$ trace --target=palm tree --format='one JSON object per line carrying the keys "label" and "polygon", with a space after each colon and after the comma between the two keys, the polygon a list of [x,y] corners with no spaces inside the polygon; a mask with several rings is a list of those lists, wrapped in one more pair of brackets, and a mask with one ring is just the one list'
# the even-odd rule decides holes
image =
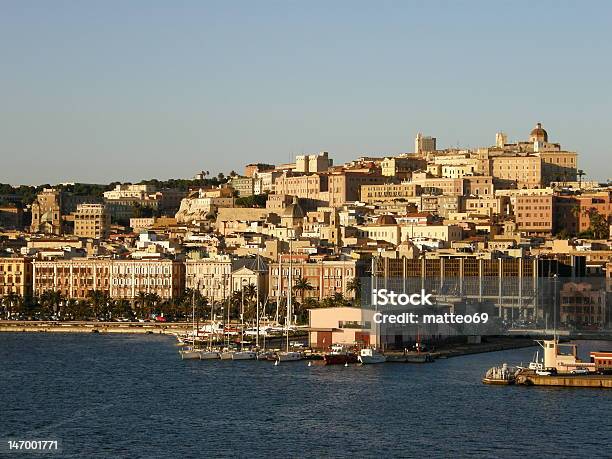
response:
{"label": "palm tree", "polygon": [[14,315],[18,315],[22,307],[23,299],[20,295],[15,292],[10,292],[2,299],[2,303],[3,307],[4,315],[6,319],[11,319]]}
{"label": "palm tree", "polygon": [[346,288],[348,292],[353,292],[354,294],[355,302],[357,303],[360,301],[361,297],[361,282],[359,278],[355,277],[353,278],[347,282],[347,284]]}
{"label": "palm tree", "polygon": [[306,278],[302,277],[297,277],[294,282],[293,289],[295,291],[299,294],[301,302],[305,301],[304,300],[305,292],[314,290],[314,288]]}
{"label": "palm tree", "polygon": [[157,306],[161,301],[161,297],[156,293],[150,293],[146,294],[146,301],[145,299],[147,318],[150,318],[152,313],[154,312]]}
{"label": "palm tree", "polygon": [[144,314],[146,310],[147,302],[147,293],[143,291],[139,291],[135,299],[135,314],[136,318],[143,318]]}

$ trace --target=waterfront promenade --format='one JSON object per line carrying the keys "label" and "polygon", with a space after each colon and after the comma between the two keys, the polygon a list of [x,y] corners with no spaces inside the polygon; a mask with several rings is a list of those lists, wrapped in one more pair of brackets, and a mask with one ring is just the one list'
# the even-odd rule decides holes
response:
{"label": "waterfront promenade", "polygon": [[40,332],[63,333],[118,333],[141,334],[170,334],[181,333],[192,330],[193,324],[190,322],[114,322],[90,321],[11,321],[2,320],[0,323],[0,332]]}

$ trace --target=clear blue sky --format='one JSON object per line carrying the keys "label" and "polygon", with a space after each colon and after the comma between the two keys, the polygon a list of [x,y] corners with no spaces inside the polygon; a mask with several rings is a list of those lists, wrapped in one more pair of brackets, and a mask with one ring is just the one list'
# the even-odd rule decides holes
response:
{"label": "clear blue sky", "polygon": [[88,1],[0,0],[0,183],[104,182],[148,178],[191,177],[197,170],[242,171],[245,162],[284,162],[299,152],[329,151],[337,163],[365,154],[391,154],[413,150],[413,139],[418,130],[437,137],[439,146],[493,145],[496,130],[505,130],[511,140],[525,139],[535,123],[541,120],[551,140],[580,153],[579,166],[587,171],[587,178],[612,178],[612,152],[608,135],[612,126],[612,2],[368,1]]}

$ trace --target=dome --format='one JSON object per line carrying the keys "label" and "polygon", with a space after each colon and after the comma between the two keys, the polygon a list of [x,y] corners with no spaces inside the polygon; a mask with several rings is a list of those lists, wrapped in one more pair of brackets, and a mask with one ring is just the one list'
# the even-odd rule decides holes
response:
{"label": "dome", "polygon": [[530,134],[530,141],[548,142],[548,135],[546,130],[542,128],[542,127],[541,123],[537,123],[536,128],[533,129]]}
{"label": "dome", "polygon": [[397,225],[397,222],[395,218],[391,215],[383,215],[379,216],[376,223],[379,225]]}
{"label": "dome", "polygon": [[293,197],[293,203],[285,208],[283,212],[282,217],[288,218],[300,219],[304,217],[305,215],[303,210],[299,204],[297,197]]}

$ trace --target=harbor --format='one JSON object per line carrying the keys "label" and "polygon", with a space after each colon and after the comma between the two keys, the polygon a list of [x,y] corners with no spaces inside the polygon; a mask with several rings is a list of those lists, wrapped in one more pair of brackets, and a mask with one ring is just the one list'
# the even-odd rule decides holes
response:
{"label": "harbor", "polygon": [[536,341],[541,348],[543,356],[540,360],[540,350],[536,352],[533,359],[526,367],[521,365],[513,367],[504,362],[501,366],[491,367],[482,379],[483,384],[499,385],[547,386],[581,388],[612,388],[612,351],[592,351],[589,355],[589,361],[583,361],[578,356],[578,345],[574,343],[561,343],[556,336],[551,339]]}

